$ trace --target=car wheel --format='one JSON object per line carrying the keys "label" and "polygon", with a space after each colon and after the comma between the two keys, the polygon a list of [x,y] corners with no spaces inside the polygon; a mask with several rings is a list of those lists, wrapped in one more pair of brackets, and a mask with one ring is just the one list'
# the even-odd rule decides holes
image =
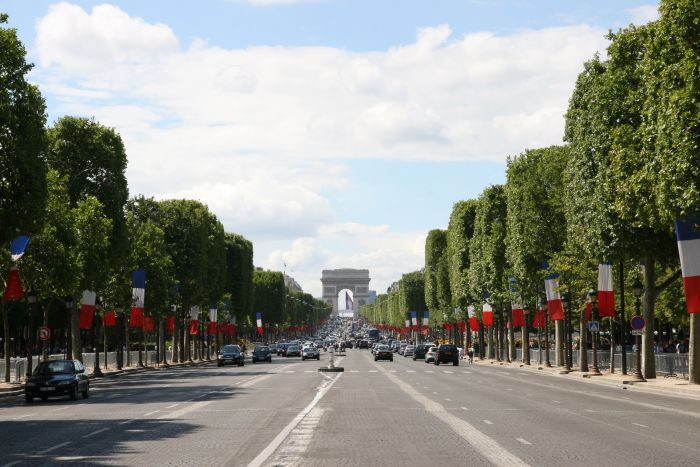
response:
{"label": "car wheel", "polygon": [[33,396],[26,394],[25,397],[25,401],[28,403],[33,403]]}
{"label": "car wheel", "polygon": [[271,363],[271,359],[272,358],[268,359],[268,363]]}
{"label": "car wheel", "polygon": [[74,384],[69,390],[69,393],[68,393],[71,400],[76,400],[77,398],[77,382],[75,386]]}
{"label": "car wheel", "polygon": [[302,357],[301,360],[304,361],[305,359],[305,357]]}
{"label": "car wheel", "polygon": [[392,362],[393,362],[393,358],[388,359]]}
{"label": "car wheel", "polygon": [[435,360],[434,364],[437,366],[439,366],[439,361],[437,360]]}
{"label": "car wheel", "polygon": [[453,366],[459,366],[459,362],[460,361],[456,360],[453,362]]}
{"label": "car wheel", "polygon": [[83,399],[87,399],[89,396],[89,387],[87,384],[84,391],[82,391],[82,397]]}
{"label": "car wheel", "polygon": [[46,402],[48,399],[48,397],[46,396],[42,396],[40,397],[43,402]]}
{"label": "car wheel", "polygon": [[374,360],[375,362],[379,360],[375,357]]}
{"label": "car wheel", "polygon": [[217,362],[217,366],[220,367],[222,367],[223,366],[221,362]]}
{"label": "car wheel", "polygon": [[416,361],[416,357],[414,355],[413,360],[414,361]]}

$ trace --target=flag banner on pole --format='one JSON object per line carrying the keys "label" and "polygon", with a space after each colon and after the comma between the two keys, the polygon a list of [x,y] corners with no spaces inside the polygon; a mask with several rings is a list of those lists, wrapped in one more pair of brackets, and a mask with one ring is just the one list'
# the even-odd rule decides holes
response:
{"label": "flag banner on pole", "polygon": [[264,333],[263,332],[262,313],[258,312],[256,314],[256,320],[257,332],[260,334]]}
{"label": "flag banner on pole", "polygon": [[512,323],[514,327],[521,327],[526,325],[523,306],[519,304],[514,304],[512,310]]}
{"label": "flag banner on pole", "polygon": [[154,331],[154,322],[153,318],[149,317],[144,317],[144,324],[143,328],[145,332],[149,333]]}
{"label": "flag banner on pole", "polygon": [[215,335],[217,332],[217,323],[214,321],[210,321],[209,324],[208,334],[211,335]]}
{"label": "flag banner on pole", "polygon": [[[549,319],[553,321],[563,320],[563,307],[561,298],[558,289],[559,287],[558,274],[552,272],[545,280],[545,287],[548,310],[549,310]],[[545,261],[544,265],[544,269],[548,269],[548,265]]]}
{"label": "flag banner on pole", "polygon": [[427,310],[426,309],[423,313],[423,326],[429,326],[429,311]]}
{"label": "flag banner on pole", "polygon": [[700,313],[700,231],[698,227],[699,221],[697,217],[693,217],[683,220],[676,220],[675,224],[676,236],[681,266],[686,304],[688,313]]}
{"label": "flag banner on pole", "polygon": [[174,332],[175,320],[176,320],[175,316],[169,316],[167,317],[166,318],[166,328],[169,333],[173,333]]}
{"label": "flag banner on pole", "polygon": [[129,322],[131,328],[139,328],[143,326],[143,317],[145,301],[145,286],[146,274],[145,270],[141,269],[133,272],[133,287],[132,291],[133,303],[131,307],[131,316]]}
{"label": "flag banner on pole", "polygon": [[422,330],[422,334],[425,335],[427,335],[429,332],[429,327],[427,326],[423,326]]}
{"label": "flag banner on pole", "polygon": [[465,321],[460,321],[456,324],[458,324],[458,329],[460,333],[465,333],[466,331],[467,326]]}
{"label": "flag banner on pole", "polygon": [[234,324],[228,324],[228,335],[231,336],[235,335],[235,330],[236,328]]}
{"label": "flag banner on pole", "polygon": [[417,313],[416,311],[412,311],[410,312],[412,328],[414,331],[418,331],[418,324]]}
{"label": "flag banner on pole", "polygon": [[475,307],[471,305],[470,304],[467,308],[468,319],[470,330],[474,331],[478,330],[479,322],[478,324],[478,319],[475,312]]}
{"label": "flag banner on pole", "polygon": [[18,236],[10,242],[10,248],[11,258],[13,262],[18,261],[24,254],[29,243],[30,237],[26,236]]}
{"label": "flag banner on pole", "polygon": [[598,312],[600,317],[614,317],[615,313],[615,307],[613,285],[613,278],[612,265],[609,263],[603,263],[598,266],[599,273],[598,276],[598,289],[597,293],[598,305]]}
{"label": "flag banner on pole", "polygon": [[587,303],[586,304],[586,319],[588,322],[591,318],[591,303],[589,302]]}
{"label": "flag banner on pole", "polygon": [[117,323],[116,316],[116,312],[114,311],[108,311],[104,313],[103,319],[103,323],[104,327],[115,327]]}
{"label": "flag banner on pole", "polygon": [[485,326],[490,327],[488,326],[493,326],[493,311],[492,306],[488,303],[484,303],[482,308],[483,312],[483,316],[482,321],[484,325]]}
{"label": "flag banner on pole", "polygon": [[216,322],[217,320],[218,311],[217,306],[213,305],[211,305],[209,311],[209,318],[210,322]]}
{"label": "flag banner on pole", "polygon": [[227,329],[228,325],[226,322],[220,322],[218,328],[218,334],[222,334],[222,335],[227,333]]}
{"label": "flag banner on pole", "polygon": [[96,295],[95,291],[85,290],[83,291],[81,308],[79,318],[79,328],[81,329],[88,330],[92,328],[95,307]]}
{"label": "flag banner on pole", "polygon": [[406,330],[410,329],[411,323],[411,322],[408,318],[405,322],[405,326]]}
{"label": "flag banner on pole", "polygon": [[199,314],[200,310],[198,306],[192,306],[190,309],[190,322],[189,331],[190,335],[197,335],[199,331]]}
{"label": "flag banner on pole", "polygon": [[533,323],[533,327],[539,328],[543,328],[545,325],[545,314],[543,309],[537,309],[534,316]]}
{"label": "flag banner on pole", "polygon": [[24,298],[24,293],[18,269],[14,265],[10,269],[6,285],[3,296],[5,300],[19,300]]}

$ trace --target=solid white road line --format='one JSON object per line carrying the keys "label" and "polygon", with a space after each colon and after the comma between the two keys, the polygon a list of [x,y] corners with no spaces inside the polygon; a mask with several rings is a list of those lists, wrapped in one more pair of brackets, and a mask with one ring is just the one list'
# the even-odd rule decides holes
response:
{"label": "solid white road line", "polygon": [[93,432],[83,436],[83,438],[88,438],[105,431],[109,430],[111,428],[102,428],[104,429],[97,430]]}
{"label": "solid white road line", "polygon": [[466,411],[469,410],[467,407],[462,406],[461,409]]}
{"label": "solid white road line", "polygon": [[494,423],[489,420],[482,420],[485,424],[492,425],[494,425],[492,424]]}
{"label": "solid white road line", "polygon": [[339,372],[337,377],[325,383],[319,389],[315,397],[265,448],[260,454],[248,464],[248,467],[260,467],[275,451],[284,441],[291,432],[318,403],[323,397],[332,387],[337,380],[343,375]]}
{"label": "solid white road line", "polygon": [[42,455],[54,450],[58,449],[65,446],[72,443],[70,442],[72,441],[68,441],[63,443],[62,443],[49,448],[44,450],[37,453],[38,455]]}
{"label": "solid white road line", "polygon": [[516,438],[517,441],[525,445],[531,445],[532,443],[522,438]]}
{"label": "solid white road line", "polygon": [[179,405],[180,404],[176,403],[174,404],[173,404],[169,406],[166,407],[166,409],[174,408],[175,407]]}
{"label": "solid white road line", "polygon": [[639,427],[648,428],[648,426],[641,424],[632,422],[632,425],[639,426]]}
{"label": "solid white road line", "polygon": [[15,461],[5,464],[4,464],[0,467],[10,467],[21,463],[21,461]]}

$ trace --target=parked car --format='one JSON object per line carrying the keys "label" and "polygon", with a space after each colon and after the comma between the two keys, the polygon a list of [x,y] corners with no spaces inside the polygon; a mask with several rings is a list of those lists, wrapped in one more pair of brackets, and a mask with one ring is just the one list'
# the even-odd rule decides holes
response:
{"label": "parked car", "polygon": [[425,344],[421,344],[416,346],[413,355],[413,360],[415,361],[418,359],[424,359],[427,352],[430,346]]}
{"label": "parked car", "polygon": [[414,345],[408,345],[404,348],[403,352],[403,356],[406,357],[412,356],[414,355],[415,347]]}
{"label": "parked car", "polygon": [[295,356],[300,357],[301,355],[301,351],[299,347],[295,344],[292,344],[288,346],[287,345],[284,356],[287,357],[291,357]]}
{"label": "parked car", "polygon": [[388,360],[393,361],[393,353],[388,345],[379,344],[375,350],[374,359],[375,361],[382,360]]}
{"label": "parked car", "polygon": [[235,364],[238,366],[244,366],[245,357],[239,345],[225,345],[218,351],[217,362],[217,366],[221,367],[227,364]]}
{"label": "parked car", "polygon": [[435,362],[435,358],[437,354],[437,347],[435,346],[430,346],[428,350],[425,355],[425,362],[428,363]]}
{"label": "parked car", "polygon": [[439,365],[441,363],[448,363],[452,362],[454,366],[459,366],[459,356],[458,351],[456,346],[451,344],[441,344],[437,350],[437,354],[435,358],[435,365]]}
{"label": "parked car", "polygon": [[271,364],[272,357],[271,352],[269,347],[265,346],[258,346],[253,350],[252,359],[252,363],[256,363],[258,361],[266,361]]}
{"label": "parked car", "polygon": [[302,360],[311,359],[321,360],[320,359],[320,353],[318,349],[314,346],[308,346],[303,348],[301,352],[301,356]]}
{"label": "parked car", "polygon": [[89,380],[84,367],[79,360],[55,360],[53,361],[40,362],[25,385],[25,398],[26,402],[31,403],[35,397],[39,397],[42,401],[46,401],[48,397],[52,397],[68,395],[71,400],[76,400],[79,392],[83,398],[89,397]]}

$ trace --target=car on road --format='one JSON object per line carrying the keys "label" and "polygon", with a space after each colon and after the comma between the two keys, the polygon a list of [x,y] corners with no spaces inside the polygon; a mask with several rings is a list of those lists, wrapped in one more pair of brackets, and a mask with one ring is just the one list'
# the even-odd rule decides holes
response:
{"label": "car on road", "polygon": [[454,367],[459,365],[459,355],[458,350],[456,346],[451,344],[442,344],[438,347],[434,364],[438,365],[442,363],[453,363]]}
{"label": "car on road", "polygon": [[416,346],[413,355],[413,360],[415,361],[418,359],[424,359],[427,352],[430,346],[425,344],[421,344]]}
{"label": "car on road", "polygon": [[242,351],[239,345],[224,345],[219,351],[217,357],[217,366],[221,367],[227,364],[235,364],[238,366],[244,366],[245,360],[245,356]]}
{"label": "car on road", "polygon": [[360,349],[366,349],[370,347],[369,343],[368,341],[363,339],[364,340],[360,340],[358,347]]}
{"label": "car on road", "polygon": [[404,353],[404,351],[408,344],[404,343],[402,343],[399,348],[398,353],[401,355],[405,354]]}
{"label": "car on road", "polygon": [[431,346],[428,350],[425,355],[425,362],[428,363],[434,363],[437,352],[437,347],[435,346]]}
{"label": "car on road", "polygon": [[293,344],[288,346],[287,345],[284,356],[288,358],[289,357],[293,357],[295,356],[300,357],[301,355],[301,349],[295,344]]}
{"label": "car on road", "polygon": [[381,344],[377,346],[374,355],[374,361],[383,360],[388,360],[393,361],[393,353],[388,345]]}
{"label": "car on road", "polygon": [[85,368],[79,360],[55,360],[51,361],[40,362],[28,380],[25,384],[25,398],[26,402],[31,403],[35,397],[39,397],[42,401],[46,401],[50,397],[63,396],[67,395],[72,400],[76,400],[79,393],[86,399],[89,395],[89,379],[87,374]]}
{"label": "car on road", "polygon": [[303,348],[302,347],[301,356],[302,360],[311,359],[321,360],[320,359],[320,353],[318,349],[314,346],[307,346]]}
{"label": "car on road", "polygon": [[254,348],[252,356],[252,363],[267,361],[270,364],[272,359],[272,354],[269,347],[265,346],[258,346]]}
{"label": "car on road", "polygon": [[416,346],[412,345],[408,345],[404,348],[403,352],[403,356],[406,357],[413,356],[415,351]]}
{"label": "car on road", "polygon": [[278,343],[277,348],[277,355],[282,356],[286,355],[285,354],[286,348],[287,347],[291,344],[284,342],[286,343]]}
{"label": "car on road", "polygon": [[401,346],[401,343],[397,341],[395,341],[391,344],[391,348],[394,353],[397,353],[399,350]]}

